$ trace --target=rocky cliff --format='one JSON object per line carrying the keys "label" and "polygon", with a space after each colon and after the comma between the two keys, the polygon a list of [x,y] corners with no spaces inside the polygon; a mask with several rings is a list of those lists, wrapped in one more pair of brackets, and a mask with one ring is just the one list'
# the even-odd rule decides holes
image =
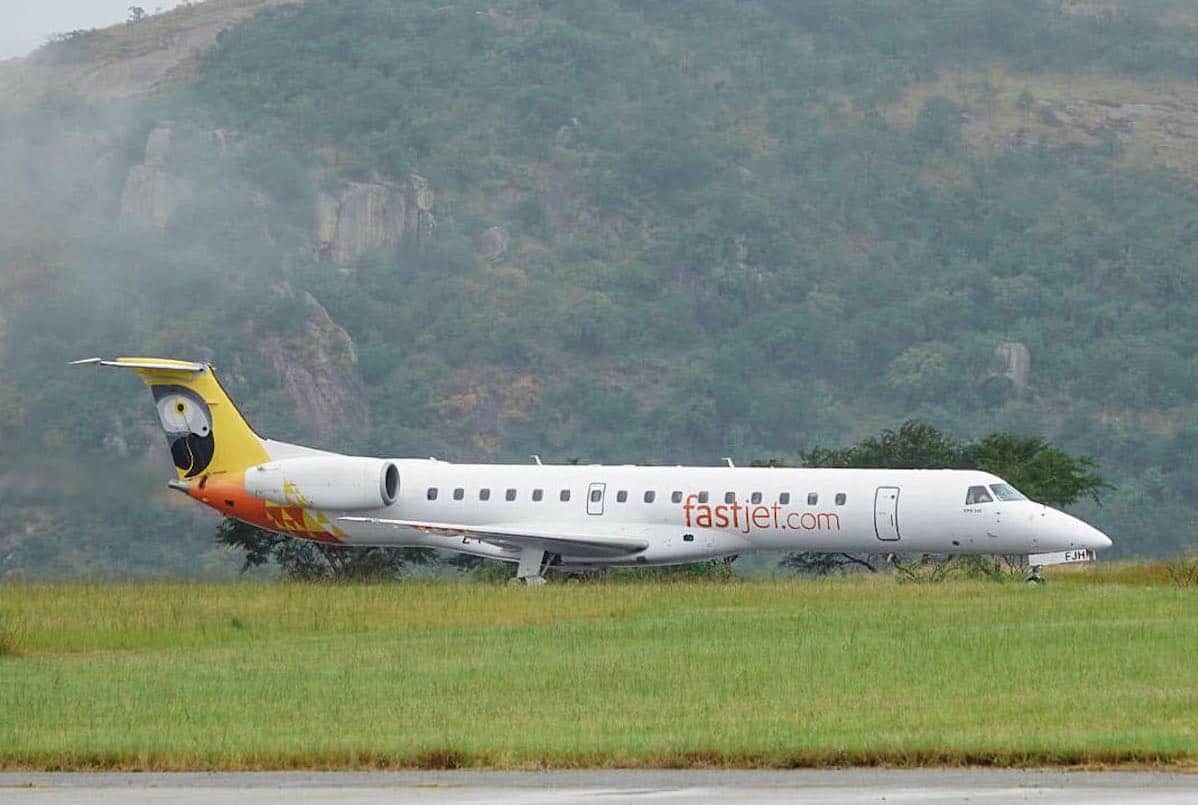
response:
{"label": "rocky cliff", "polygon": [[272,332],[254,332],[252,338],[257,344],[257,353],[279,386],[294,399],[298,418],[310,427],[319,439],[326,442],[346,433],[363,430],[369,423],[369,412],[366,404],[365,391],[357,366],[357,356],[354,344],[347,332],[330,317],[326,309],[308,292],[302,292],[300,298],[304,319],[300,336],[288,337]]}
{"label": "rocky cliff", "polygon": [[122,225],[130,227],[149,227],[165,229],[178,208],[190,198],[192,193],[191,183],[171,172],[168,162],[174,133],[170,125],[160,125],[151,131],[147,139],[143,163],[131,167],[125,181],[120,203],[120,218]]}
{"label": "rocky cliff", "polygon": [[418,242],[430,238],[437,224],[433,211],[434,195],[426,179],[413,173],[403,185],[379,179],[369,183],[348,183],[335,193],[321,193],[318,199],[315,218],[313,245],[316,252],[344,269],[349,269],[358,258],[375,249],[394,247],[407,237]]}

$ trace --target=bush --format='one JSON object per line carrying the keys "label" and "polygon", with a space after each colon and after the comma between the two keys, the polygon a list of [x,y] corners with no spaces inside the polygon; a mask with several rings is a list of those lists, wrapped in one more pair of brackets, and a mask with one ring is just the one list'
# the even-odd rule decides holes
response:
{"label": "bush", "polygon": [[1165,563],[1165,570],[1171,582],[1179,588],[1198,586],[1198,556],[1179,556]]}
{"label": "bush", "polygon": [[732,564],[736,556],[681,565],[658,567],[634,567],[613,569],[608,575],[612,580],[638,582],[689,581],[703,580],[724,581],[734,579]]}
{"label": "bush", "polygon": [[242,572],[270,563],[276,564],[287,579],[294,581],[377,581],[398,578],[410,564],[425,564],[433,560],[433,551],[426,549],[408,548],[358,547],[326,544],[294,538],[261,529],[227,517],[219,526],[216,539],[219,544],[246,552]]}

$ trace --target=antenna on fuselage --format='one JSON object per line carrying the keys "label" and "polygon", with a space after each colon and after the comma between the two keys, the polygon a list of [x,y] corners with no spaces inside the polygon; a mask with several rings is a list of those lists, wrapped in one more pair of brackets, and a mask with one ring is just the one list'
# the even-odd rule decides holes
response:
{"label": "antenna on fuselage", "polygon": [[735,468],[735,465],[731,457],[723,457],[723,459],[727,464],[728,468]]}
{"label": "antenna on fuselage", "polygon": [[530,457],[535,463],[535,464],[539,466],[543,466],[542,461],[539,454],[531,454]]}

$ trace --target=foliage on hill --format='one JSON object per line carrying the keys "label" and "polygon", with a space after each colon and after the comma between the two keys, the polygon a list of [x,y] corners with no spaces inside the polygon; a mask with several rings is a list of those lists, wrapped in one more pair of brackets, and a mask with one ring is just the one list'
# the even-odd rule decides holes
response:
{"label": "foliage on hill", "polygon": [[[1194,180],[1168,161],[1131,160],[1135,134],[1123,126],[1075,126],[1014,83],[1081,82],[1101,102],[1104,80],[1156,87],[1186,80],[1198,65],[1198,39],[1167,0],[1102,11],[1065,2],[729,2],[319,0],[270,10],[224,34],[193,83],[119,108],[67,98],[3,120],[6,142],[37,143],[66,130],[105,129],[113,156],[88,199],[43,161],[23,159],[21,181],[59,189],[44,206],[59,225],[31,224],[1,244],[0,352],[10,352],[0,383],[0,447],[41,483],[0,487],[0,571],[45,569],[123,572],[192,567],[208,538],[177,509],[128,507],[89,470],[117,466],[149,449],[148,406],[129,404],[134,385],[114,378],[61,377],[51,367],[97,350],[215,358],[259,429],[282,438],[312,438],[279,367],[280,351],[303,357],[313,338],[305,290],[349,333],[371,425],[348,428],[327,446],[403,455],[522,460],[528,453],[613,461],[712,461],[730,453],[744,460],[850,440],[915,416],[968,440],[986,432],[1044,433],[1065,450],[1092,455],[1118,489],[1087,510],[1126,553],[1169,552],[1198,529],[1195,292]],[[313,245],[314,209],[352,182],[402,185],[415,172],[435,190],[437,227],[335,265]],[[168,120],[175,132],[170,171],[188,183],[168,226],[112,230],[125,172],[140,161],[147,133]],[[1010,119],[1070,136],[1009,139],[983,150],[970,139],[979,121]],[[1017,385],[995,363],[996,346],[1025,344],[1032,358],[1029,385]],[[43,514],[60,542],[25,538],[36,511]],[[506,245],[487,255],[479,243],[498,228]],[[77,503],[45,489],[63,476]],[[990,83],[988,70],[1003,70],[1008,84]],[[208,555],[207,569],[233,564]]]}

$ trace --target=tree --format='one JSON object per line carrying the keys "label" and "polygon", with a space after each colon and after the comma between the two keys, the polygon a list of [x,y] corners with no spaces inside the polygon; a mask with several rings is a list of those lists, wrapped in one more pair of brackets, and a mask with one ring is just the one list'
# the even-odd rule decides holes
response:
{"label": "tree", "polygon": [[1095,464],[1089,456],[1072,456],[1048,444],[1046,440],[1038,436],[1022,436],[1011,433],[994,433],[967,445],[962,450],[962,465],[999,475],[1034,500],[1052,506],[1070,505],[1084,498],[1100,504],[1100,492],[1114,488],[1093,471]]}
{"label": "tree", "polygon": [[897,356],[889,365],[886,372],[886,385],[909,402],[943,399],[950,390],[954,378],[950,364],[954,351],[950,345],[937,341],[933,341],[910,347]]}
{"label": "tree", "polygon": [[232,518],[225,518],[217,528],[216,540],[218,544],[246,552],[241,572],[273,562],[277,564],[288,579],[302,581],[340,580],[369,581],[396,578],[410,564],[426,564],[434,559],[432,550],[415,548],[349,547],[297,539],[262,529]]}
{"label": "tree", "polygon": [[938,95],[927,100],[919,111],[912,134],[917,143],[929,150],[955,151],[959,148],[963,109],[959,104],[947,97]]}
{"label": "tree", "polygon": [[1029,112],[1035,103],[1035,98],[1029,87],[1024,86],[1016,98],[1016,106],[1021,110],[1025,112]]}
{"label": "tree", "polygon": [[818,447],[800,453],[804,466],[909,469],[947,468],[952,469],[977,469],[999,475],[1034,500],[1053,506],[1069,505],[1083,498],[1099,503],[1101,491],[1114,488],[1093,471],[1096,463],[1088,456],[1073,456],[1053,447],[1042,437],[1000,432],[964,444],[924,422],[909,419],[898,430],[886,429],[849,447],[832,449]]}
{"label": "tree", "polygon": [[864,569],[871,573],[878,573],[875,562],[880,562],[883,558],[881,554],[864,554],[809,552],[793,552],[785,555],[779,562],[780,566],[805,575],[826,576],[846,572],[853,569]]}
{"label": "tree", "polygon": [[[1089,456],[1074,456],[1052,446],[1041,436],[1023,436],[1007,432],[994,433],[964,444],[924,422],[909,419],[898,430],[886,429],[849,447],[831,449],[818,447],[800,453],[805,466],[820,467],[917,469],[945,468],[982,470],[1000,476],[1034,500],[1048,505],[1064,506],[1085,498],[1100,503],[1100,493],[1113,487],[1094,471],[1095,463]],[[819,575],[843,568],[845,561],[820,559],[806,554],[789,554],[781,560],[781,566]],[[840,555],[852,563],[872,568],[868,556]]]}
{"label": "tree", "polygon": [[962,450],[957,440],[926,423],[916,420],[908,420],[897,430],[885,429],[876,436],[869,437],[849,447],[832,449],[817,447],[800,452],[803,465],[811,467],[880,468],[902,469],[939,468],[966,468],[962,463]]}
{"label": "tree", "polygon": [[129,12],[129,16],[127,22],[131,24],[142,21],[146,17],[146,13],[143,7],[137,6],[130,6],[128,10]]}

